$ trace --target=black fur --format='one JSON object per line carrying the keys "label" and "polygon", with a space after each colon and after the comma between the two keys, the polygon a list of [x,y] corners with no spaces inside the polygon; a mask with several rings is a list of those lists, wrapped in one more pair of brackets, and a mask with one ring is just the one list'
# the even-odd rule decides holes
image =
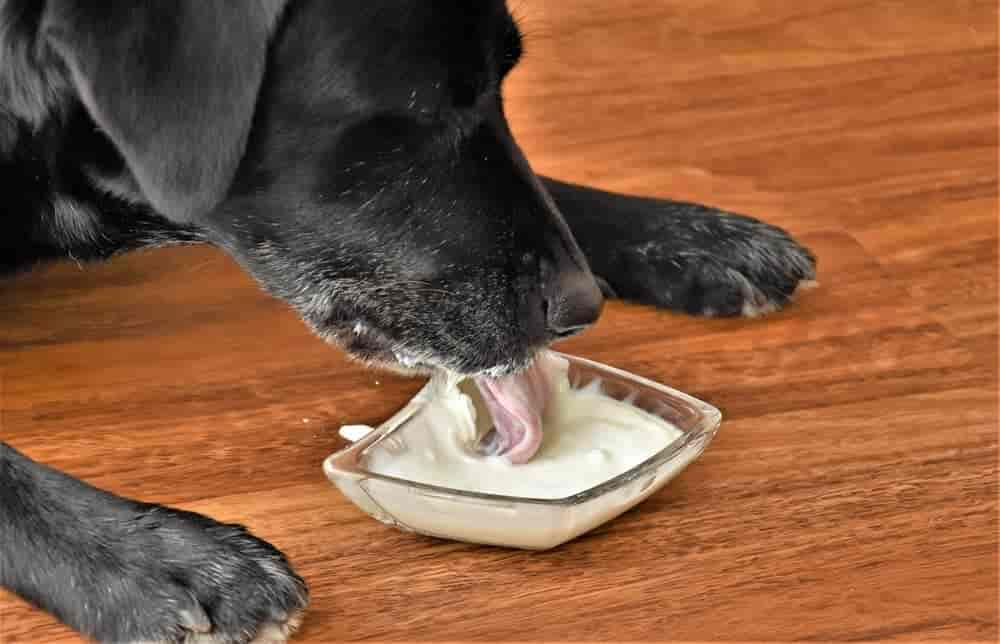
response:
{"label": "black fur", "polygon": [[285,635],[296,623],[307,598],[305,585],[278,550],[248,533],[242,526],[224,525],[198,514],[122,499],[31,461],[0,441],[0,537],[0,584],[52,613],[62,621],[101,641],[182,642],[186,636],[212,630],[218,642],[248,641],[259,635]]}
{"label": "black fur", "polygon": [[[144,245],[213,242],[233,256],[270,292],[288,302],[317,333],[371,364],[419,370],[440,366],[467,373],[506,373],[523,366],[537,349],[595,319],[601,308],[595,278],[610,295],[702,315],[754,315],[778,308],[815,272],[813,256],[782,231],[755,220],[695,205],[606,193],[535,176],[507,129],[500,90],[503,78],[521,55],[521,36],[501,0],[460,3],[395,0],[337,3],[320,0],[140,0],[123,5],[65,0],[0,0],[0,272],[13,273],[45,260],[97,260]],[[0,582],[87,635],[106,641],[249,641],[256,637],[282,640],[305,602],[305,587],[279,552],[242,530],[198,515],[119,498],[48,469],[0,442]]]}

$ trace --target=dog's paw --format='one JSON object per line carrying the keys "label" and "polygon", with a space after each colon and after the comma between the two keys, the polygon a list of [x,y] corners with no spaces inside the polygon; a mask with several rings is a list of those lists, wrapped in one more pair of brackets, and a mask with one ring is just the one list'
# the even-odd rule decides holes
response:
{"label": "dog's paw", "polygon": [[298,625],[307,600],[307,588],[281,553],[240,526],[221,524],[203,516],[161,507],[153,507],[132,518],[119,543],[107,544],[110,556],[99,556],[98,581],[92,587],[95,595],[84,600],[82,620],[90,627],[81,629],[102,642],[210,644],[277,644],[285,642]]}
{"label": "dog's paw", "polygon": [[797,291],[814,286],[816,261],[812,253],[780,229],[752,218],[694,207],[683,217],[671,217],[666,221],[646,221],[630,233],[630,239],[616,248],[617,261],[610,277],[602,275],[616,295],[628,299],[701,316],[760,316],[777,310],[790,301]]}

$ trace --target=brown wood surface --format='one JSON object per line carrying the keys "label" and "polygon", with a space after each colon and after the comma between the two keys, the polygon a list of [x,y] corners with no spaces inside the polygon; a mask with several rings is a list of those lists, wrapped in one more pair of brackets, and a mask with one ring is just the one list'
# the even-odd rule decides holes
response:
{"label": "brown wood surface", "polygon": [[[574,543],[541,555],[455,544],[399,533],[363,516],[324,481],[320,461],[343,443],[335,431],[344,422],[376,423],[406,400],[420,382],[364,371],[313,337],[282,304],[268,298],[222,253],[201,247],[144,252],[83,270],[66,263],[0,286],[0,434],[21,451],[118,493],[173,504],[246,525],[287,552],[312,588],[312,603],[299,641],[381,639],[997,639],[997,5],[995,0],[571,0],[516,0],[513,4],[528,35],[526,60],[507,86],[512,125],[537,170],[607,188],[696,200],[760,216],[800,235],[820,256],[820,287],[785,312],[760,321],[703,321],[615,302],[597,326],[562,347],[676,386],[717,404],[727,414],[719,436],[700,461],[641,507]],[[10,595],[0,594],[0,641],[76,642],[78,637]]]}

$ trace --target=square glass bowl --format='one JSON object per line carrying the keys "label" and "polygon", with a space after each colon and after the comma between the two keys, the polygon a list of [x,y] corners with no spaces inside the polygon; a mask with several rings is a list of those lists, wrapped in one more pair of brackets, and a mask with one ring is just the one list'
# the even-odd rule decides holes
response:
{"label": "square glass bowl", "polygon": [[[443,376],[436,376],[399,412],[346,448],[326,458],[323,466],[325,474],[348,499],[373,518],[402,530],[445,539],[523,549],[544,550],[562,544],[618,516],[659,490],[702,453],[717,431],[722,417],[717,408],[676,390],[635,375],[579,357],[555,353],[569,362],[569,380],[573,387],[581,387],[599,378],[605,394],[662,417],[682,432],[678,438],[640,464],[596,486],[561,499],[539,499],[472,492],[419,483],[374,473],[366,468],[366,456],[387,440],[398,450],[400,441],[393,441],[393,434],[403,431],[444,383]],[[467,393],[475,396],[475,386],[462,388]]]}

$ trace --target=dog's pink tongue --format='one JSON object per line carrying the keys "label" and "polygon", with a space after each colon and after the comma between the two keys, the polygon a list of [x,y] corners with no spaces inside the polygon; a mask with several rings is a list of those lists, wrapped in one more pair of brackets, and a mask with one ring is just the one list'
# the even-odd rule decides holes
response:
{"label": "dog's pink tongue", "polygon": [[488,437],[492,444],[487,447],[489,452],[506,456],[512,463],[519,464],[529,461],[539,448],[542,440],[542,417],[552,391],[552,386],[541,364],[542,360],[536,360],[529,369],[516,375],[499,378],[477,377],[475,381],[492,418],[496,434]]}

